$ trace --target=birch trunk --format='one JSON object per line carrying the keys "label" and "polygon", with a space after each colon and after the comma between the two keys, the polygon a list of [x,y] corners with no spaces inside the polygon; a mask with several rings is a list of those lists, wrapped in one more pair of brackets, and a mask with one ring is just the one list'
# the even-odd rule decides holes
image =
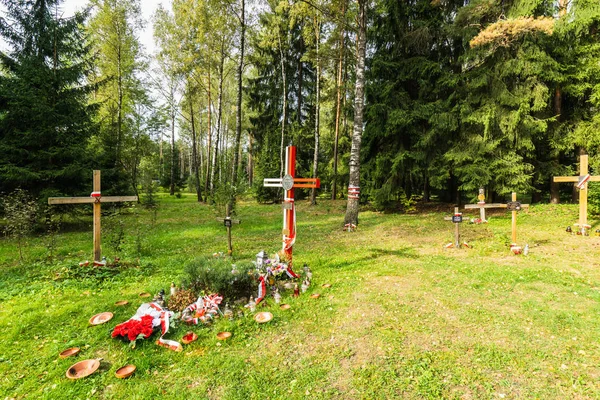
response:
{"label": "birch trunk", "polygon": [[281,168],[280,171],[280,178],[282,178],[285,166],[284,163],[284,149],[285,129],[287,114],[287,98],[286,75],[284,61],[283,49],[280,34],[278,30],[279,49],[280,51],[281,64],[281,68],[283,88],[283,99],[281,133],[280,161]]}
{"label": "birch trunk", "polygon": [[220,59],[219,70],[219,95],[218,99],[217,120],[217,125],[215,141],[214,152],[212,163],[212,168],[210,180],[210,194],[212,198],[214,196],[215,182],[218,155],[222,115],[223,86],[224,62],[225,55],[224,54],[224,48],[225,40],[223,37],[221,45]]}
{"label": "birch trunk", "polygon": [[[355,89],[354,116],[354,122],[351,151],[349,165],[349,186],[360,187],[360,150],[363,128],[364,89],[365,77],[366,37],[366,0],[358,0],[358,19],[357,52],[356,78]],[[344,222],[358,225],[359,199],[349,197],[347,203],[347,208]]]}

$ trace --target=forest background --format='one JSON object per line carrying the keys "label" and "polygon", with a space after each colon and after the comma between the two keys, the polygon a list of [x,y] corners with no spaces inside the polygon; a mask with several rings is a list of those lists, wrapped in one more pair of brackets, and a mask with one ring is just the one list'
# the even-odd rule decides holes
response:
{"label": "forest background", "polygon": [[[0,35],[8,46],[0,55],[0,188],[5,194],[21,188],[43,203],[48,196],[89,194],[91,169],[103,170],[103,194],[152,192],[158,184],[174,194],[183,189],[197,193],[197,201],[220,202],[251,189],[259,201],[273,201],[278,193],[262,188],[262,178],[281,176],[284,147],[290,143],[298,145],[298,176],[320,176],[323,197],[345,198],[348,184],[361,186],[361,201],[380,209],[409,208],[415,201],[437,199],[453,203],[475,198],[481,186],[492,201],[516,190],[535,202],[571,197],[571,188],[550,183],[553,175],[576,175],[578,155],[589,154],[592,168],[598,170],[600,135],[600,3],[596,0],[392,0],[322,1],[174,0],[170,7],[159,6],[150,20],[143,20],[140,0],[92,0],[72,16],[63,17],[61,0],[2,0],[5,9],[0,16]],[[154,27],[155,50],[147,55],[139,37],[149,23]],[[600,202],[600,190],[590,187],[591,202]],[[314,190],[298,194],[316,201]]]}

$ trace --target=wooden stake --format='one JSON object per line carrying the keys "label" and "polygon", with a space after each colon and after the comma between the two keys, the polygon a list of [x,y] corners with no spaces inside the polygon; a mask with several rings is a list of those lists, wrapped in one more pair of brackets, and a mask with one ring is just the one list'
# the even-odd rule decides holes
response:
{"label": "wooden stake", "polygon": [[[513,209],[512,214],[512,243],[516,244],[516,238],[517,234],[516,230],[517,226],[517,211]],[[512,194],[511,200],[516,203],[517,198],[517,194],[513,191]]]}
{"label": "wooden stake", "polygon": [[[93,236],[94,256],[94,260],[99,261],[102,259],[101,254],[101,203],[99,198],[93,205]],[[93,170],[93,192],[101,192],[101,174],[100,170]]]}

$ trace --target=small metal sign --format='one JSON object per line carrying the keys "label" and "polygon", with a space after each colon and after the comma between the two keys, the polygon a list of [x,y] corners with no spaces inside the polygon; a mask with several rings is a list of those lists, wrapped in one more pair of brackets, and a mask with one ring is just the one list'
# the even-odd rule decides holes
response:
{"label": "small metal sign", "polygon": [[517,201],[512,201],[507,203],[507,210],[512,211],[520,211],[521,209],[521,202]]}
{"label": "small metal sign", "polygon": [[224,226],[227,227],[231,227],[232,225],[232,220],[229,218],[225,218],[223,222],[224,222]]}
{"label": "small metal sign", "polygon": [[291,190],[293,187],[294,183],[294,179],[291,175],[287,174],[283,177],[282,181],[282,185],[285,190]]}
{"label": "small metal sign", "polygon": [[463,218],[462,215],[453,215],[452,218],[452,222],[455,223],[461,223],[463,222]]}
{"label": "small metal sign", "polygon": [[282,205],[283,209],[286,210],[292,210],[293,208],[293,203],[291,202],[283,202]]}

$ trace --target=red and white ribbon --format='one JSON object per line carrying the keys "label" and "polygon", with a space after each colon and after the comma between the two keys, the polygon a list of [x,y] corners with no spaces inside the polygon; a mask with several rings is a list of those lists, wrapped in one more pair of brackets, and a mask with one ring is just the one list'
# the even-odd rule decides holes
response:
{"label": "red and white ribbon", "polygon": [[196,325],[200,322],[207,322],[214,318],[219,312],[219,305],[222,301],[223,297],[216,294],[212,294],[204,297],[199,297],[197,301],[186,307],[182,313],[182,319],[185,323]]}
{"label": "red and white ribbon", "polygon": [[258,305],[264,298],[266,294],[266,286],[265,277],[261,275],[259,278],[258,293],[257,297],[255,301],[256,305]]}
{"label": "red and white ribbon", "polygon": [[90,197],[97,198],[101,197],[101,192],[99,191],[95,191],[90,194]]}
{"label": "red and white ribbon", "polygon": [[584,176],[583,176],[581,180],[579,182],[576,187],[579,189],[583,189],[586,183],[590,180],[591,176],[592,175],[588,174]]}
{"label": "red and white ribbon", "polygon": [[359,199],[360,193],[360,188],[359,186],[349,185],[348,188],[348,198],[351,199]]}

